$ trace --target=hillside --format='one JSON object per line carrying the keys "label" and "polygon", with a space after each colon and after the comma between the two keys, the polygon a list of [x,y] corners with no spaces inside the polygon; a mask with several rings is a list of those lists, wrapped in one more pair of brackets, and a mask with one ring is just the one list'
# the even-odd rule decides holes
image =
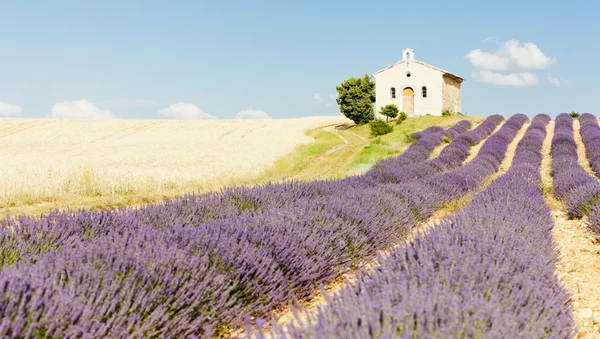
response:
{"label": "hillside", "polygon": [[[576,120],[564,113],[554,119],[542,113],[531,119],[521,113],[507,118],[495,114],[474,125],[462,120],[443,129],[450,119],[428,117],[406,121],[385,137],[369,139],[363,135],[368,127],[326,126],[307,132],[316,141],[297,147],[286,168],[287,155],[276,161],[269,175],[285,174],[302,179],[311,176],[336,177],[355,172],[363,174],[330,181],[283,182],[253,187],[238,187],[117,211],[54,212],[40,218],[6,218],[0,231],[0,257],[3,315],[8,323],[0,331],[5,338],[27,333],[32,335],[101,337],[127,333],[128,338],[157,336],[326,338],[333,337],[433,337],[443,332],[445,337],[503,337],[596,338],[600,330],[599,254],[600,222],[600,127],[595,116],[586,113]],[[349,135],[370,144],[348,153]],[[438,122],[409,139],[405,135],[416,127],[433,120]],[[337,163],[339,170],[326,173],[324,165]],[[395,148],[405,151],[381,161]]]}
{"label": "hillside", "polygon": [[[353,123],[342,116],[268,120],[183,121],[161,120],[113,120],[101,121],[38,119],[0,119],[0,170],[4,179],[0,184],[0,206],[7,215],[23,214],[38,215],[56,208],[103,208],[153,202],[192,192],[214,190],[229,184],[256,183],[292,177],[304,180],[343,176],[349,168],[359,171],[385,157],[397,155],[407,147],[406,134],[432,125],[449,126],[463,117],[426,117],[410,119],[396,129],[394,133],[383,137],[375,144],[369,139],[369,126],[350,127]],[[469,118],[475,122],[482,119]]]}

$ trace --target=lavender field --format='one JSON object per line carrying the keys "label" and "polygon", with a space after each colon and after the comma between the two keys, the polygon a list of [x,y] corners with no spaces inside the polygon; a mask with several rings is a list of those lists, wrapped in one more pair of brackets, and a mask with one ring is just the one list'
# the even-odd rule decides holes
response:
{"label": "lavender field", "polygon": [[[542,113],[530,119],[521,113],[507,117],[492,115],[476,126],[465,119],[446,129],[434,125],[411,136],[416,140],[399,156],[381,161],[365,173],[342,179],[229,187],[217,192],[183,197],[136,208],[118,208],[102,211],[58,211],[36,218],[26,216],[5,218],[0,229],[0,335],[4,338],[192,338],[233,337],[268,338],[545,338],[600,337],[600,206],[600,128],[596,116],[584,114],[576,120],[566,113],[553,118]],[[573,234],[587,240],[585,257],[574,255],[575,243],[557,235],[560,220],[569,220]],[[583,260],[599,270],[575,270],[570,263]],[[280,316],[292,312],[291,321]],[[313,303],[321,295],[326,302]]]}

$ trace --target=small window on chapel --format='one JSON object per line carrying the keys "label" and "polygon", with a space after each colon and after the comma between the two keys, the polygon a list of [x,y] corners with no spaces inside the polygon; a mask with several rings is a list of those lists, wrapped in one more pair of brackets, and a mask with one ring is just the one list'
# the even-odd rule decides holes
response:
{"label": "small window on chapel", "polygon": [[407,77],[411,77],[411,73],[409,72],[407,72],[406,75]]}
{"label": "small window on chapel", "polygon": [[425,98],[427,97],[427,90],[426,86],[423,86],[422,89],[422,97]]}
{"label": "small window on chapel", "polygon": [[396,97],[396,92],[394,87],[392,87],[390,91],[391,97],[393,99],[397,98]]}

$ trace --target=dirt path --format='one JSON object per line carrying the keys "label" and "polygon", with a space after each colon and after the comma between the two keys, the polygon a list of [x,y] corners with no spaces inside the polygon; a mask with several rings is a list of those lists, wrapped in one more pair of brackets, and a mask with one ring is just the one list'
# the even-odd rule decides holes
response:
{"label": "dirt path", "polygon": [[[471,147],[469,151],[469,155],[465,161],[465,164],[469,162],[478,154],[480,149],[485,141],[484,139],[483,141],[478,144]],[[497,132],[504,124],[505,123],[504,121],[499,124],[498,124],[496,128],[490,135],[490,136]]]}
{"label": "dirt path", "polygon": [[[436,212],[431,218],[421,224],[407,237],[406,241],[409,241],[419,234],[435,226],[444,218],[449,214],[453,213],[457,206],[450,206]],[[521,138],[522,138],[529,123],[526,123],[521,129],[513,141],[509,144],[505,158],[501,164],[499,172],[503,173],[511,166],[517,145]],[[333,282],[324,287],[327,294],[332,295],[336,295],[343,287],[356,281],[355,272],[350,272],[341,276]],[[313,315],[317,312],[319,308],[326,304],[326,299],[319,290],[312,299],[308,301],[299,301],[303,309]],[[273,315],[278,324],[286,324],[298,320],[293,309],[287,308]],[[471,148],[469,157],[464,163],[470,162],[478,153],[485,140]],[[377,267],[377,260],[365,264],[360,268],[369,269]],[[405,244],[401,243],[389,249],[380,251],[381,258],[387,256],[393,248]],[[472,198],[475,194],[472,194],[461,200],[460,205],[465,206]],[[301,323],[306,323],[307,315],[303,313],[298,313]],[[493,179],[486,181],[485,186],[487,186]],[[501,174],[496,174],[492,177],[494,179]],[[498,130],[502,124],[500,124],[494,132]],[[275,337],[267,333],[267,337]],[[237,333],[242,337],[244,335]]]}
{"label": "dirt path", "polygon": [[[466,206],[471,200],[475,194],[476,194],[486,187],[493,180],[502,173],[504,173],[508,167],[510,167],[516,146],[522,137],[529,124],[526,122],[513,141],[508,145],[506,156],[502,163],[501,163],[499,171],[486,180],[480,189],[476,190],[457,200],[448,202],[444,208],[434,213],[433,219],[438,220],[442,219],[448,214],[452,214],[457,210]],[[472,146],[469,151],[469,155],[465,161],[465,164],[473,160],[479,152],[485,140],[476,145]],[[492,133],[492,134],[498,131],[505,122],[501,122],[496,128]]]}
{"label": "dirt path", "polygon": [[342,140],[342,144],[334,146],[322,155],[313,159],[303,168],[301,172],[294,176],[294,179],[305,180],[309,180],[317,178],[324,178],[345,172],[353,160],[371,141],[359,135],[348,130],[350,124],[340,124],[342,125],[330,126],[324,129],[325,130],[332,133]]}
{"label": "dirt path", "polygon": [[[337,130],[343,130],[348,125],[340,124],[342,125],[338,125],[328,126],[322,129],[328,131],[334,134],[341,139],[344,143],[344,144],[348,144],[349,143],[348,140]],[[354,133],[351,134],[355,135]]]}
{"label": "dirt path", "polygon": [[[484,182],[484,184],[477,190],[458,200],[450,202],[442,209],[436,212],[432,218],[423,227],[416,230],[416,232],[428,229],[443,219],[449,214],[455,213],[455,211],[464,207],[472,200],[475,195],[487,187],[490,183],[508,170],[512,164],[512,162],[518,143],[523,136],[530,123],[526,122],[516,136],[514,140],[508,145],[506,155],[499,167],[499,171],[494,174]],[[469,156],[465,162],[466,163],[470,162],[479,152],[485,140],[480,143],[472,147]],[[503,124],[501,123],[494,132],[498,131]]]}
{"label": "dirt path", "polygon": [[574,137],[576,142],[578,146],[577,150],[578,156],[578,161],[583,168],[591,175],[595,177],[596,176],[591,167],[587,159],[585,148],[583,141],[579,132],[580,128],[580,124],[578,119],[575,119],[573,127],[574,127]]}
{"label": "dirt path", "polygon": [[[600,338],[600,245],[594,242],[594,237],[581,220],[568,220],[563,204],[555,199],[552,188],[550,147],[554,129],[554,120],[548,125],[548,133],[543,146],[542,152],[544,156],[541,171],[544,191],[547,204],[553,209],[553,215],[555,222],[555,226],[553,230],[553,237],[560,255],[559,260],[556,266],[557,274],[563,285],[572,295],[574,318],[579,329],[578,338]],[[583,165],[587,162],[579,134],[579,125],[576,120],[575,133],[578,149],[579,162]]]}
{"label": "dirt path", "polygon": [[[479,144],[472,146],[469,152],[469,155],[465,163],[468,162],[473,159],[476,154],[477,154],[483,143],[483,142],[479,143]],[[437,157],[441,152],[448,144],[446,143],[442,143],[435,148],[430,156],[430,159]],[[505,122],[501,122],[496,128],[493,132],[492,134],[496,132],[504,123]],[[471,130],[475,128],[480,124],[479,123],[475,124],[474,124]]]}
{"label": "dirt path", "polygon": [[440,155],[441,151],[447,146],[448,146],[448,143],[443,142],[443,143],[435,147],[431,154],[430,155],[429,159],[432,159]]}
{"label": "dirt path", "polygon": [[342,140],[343,144],[334,147],[327,151],[323,156],[326,156],[338,150],[343,147],[345,147],[350,143],[347,138],[346,138],[337,130],[336,126],[329,126],[322,129],[329,132],[330,132],[335,135],[341,140]]}
{"label": "dirt path", "polygon": [[506,156],[500,165],[498,172],[497,172],[491,176],[490,181],[494,180],[507,172],[512,165],[513,160],[518,144],[525,134],[526,130],[530,127],[530,122],[526,122],[519,131],[516,136],[514,140],[508,145],[507,150],[507,154]]}
{"label": "dirt path", "polygon": [[346,130],[346,134],[347,133],[351,135],[354,136],[359,139],[367,143],[371,142],[366,138],[365,138],[362,136],[353,132]]}

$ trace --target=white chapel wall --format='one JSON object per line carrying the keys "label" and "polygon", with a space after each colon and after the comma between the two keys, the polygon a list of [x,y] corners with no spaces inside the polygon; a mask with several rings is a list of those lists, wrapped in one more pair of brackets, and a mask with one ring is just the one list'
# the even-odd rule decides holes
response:
{"label": "white chapel wall", "polygon": [[[442,107],[442,73],[438,71],[409,60],[409,62],[400,64],[375,75],[376,83],[376,117],[383,118],[378,113],[381,107],[390,104],[394,104],[398,107],[400,111],[403,111],[403,89],[410,86],[414,91],[414,105],[415,111],[413,116],[418,116],[427,114],[436,115],[441,115]],[[422,98],[422,88],[425,85],[427,89],[427,98]],[[396,98],[392,99],[390,93],[392,86],[396,91]],[[405,76],[407,72],[411,73],[410,77]]]}

